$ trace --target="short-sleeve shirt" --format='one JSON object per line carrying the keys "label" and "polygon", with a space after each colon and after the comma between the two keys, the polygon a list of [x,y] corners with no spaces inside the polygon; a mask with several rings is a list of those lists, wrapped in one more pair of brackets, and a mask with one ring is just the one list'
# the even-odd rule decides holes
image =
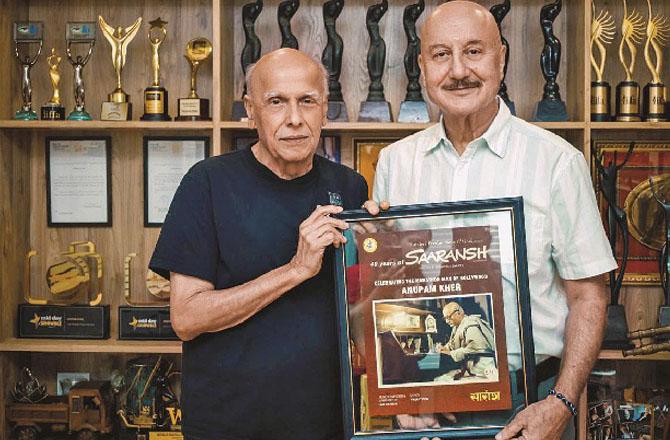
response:
{"label": "short-sleeve shirt", "polygon": [[[200,440],[227,439],[329,439],[342,437],[336,311],[331,247],[325,253],[322,269],[318,275],[289,291],[243,323],[220,332],[203,334],[183,344],[182,373],[182,392],[183,430],[187,437]],[[227,155],[210,158],[195,165],[184,177],[171,204],[150,264],[151,269],[164,276],[172,272],[193,276],[211,282],[216,290],[243,284],[289,262],[296,252],[299,226],[319,205],[326,205],[338,194],[345,209],[359,208],[367,197],[367,185],[362,177],[346,167],[315,156],[312,169],[306,175],[290,180],[281,179],[256,160],[251,150],[247,148]]]}
{"label": "short-sleeve shirt", "polygon": [[471,142],[460,157],[446,135],[442,120],[437,124],[386,147],[380,153],[374,181],[373,200],[388,201],[392,205],[445,202],[519,196],[523,196],[535,352],[539,357],[561,356],[566,317],[568,312],[565,292],[557,275],[566,280],[582,279],[605,273],[617,267],[602,225],[588,168],[583,154],[562,138],[548,131],[528,123],[512,115],[502,100],[498,99],[499,109],[495,118],[483,135]]}

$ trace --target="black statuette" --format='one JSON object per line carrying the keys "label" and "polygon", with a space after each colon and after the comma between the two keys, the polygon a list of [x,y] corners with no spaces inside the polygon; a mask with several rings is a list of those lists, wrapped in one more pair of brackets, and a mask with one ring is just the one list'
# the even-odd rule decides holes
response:
{"label": "black statuette", "polygon": [[418,56],[420,52],[421,42],[416,30],[416,22],[426,7],[424,0],[419,0],[418,3],[409,5],[405,8],[403,16],[403,25],[407,39],[407,48],[404,57],[404,63],[405,69],[408,79],[407,93],[404,101],[423,101],[419,79],[420,75],[420,69],[418,63]]}
{"label": "black statuette", "polygon": [[378,4],[374,4],[368,8],[366,18],[366,25],[370,39],[370,45],[367,56],[367,65],[371,82],[369,88],[369,92],[367,97],[367,101],[385,101],[382,79],[385,64],[386,52],[386,45],[380,33],[379,22],[388,10],[388,0],[383,0]]}
{"label": "black statuette", "polygon": [[323,4],[323,15],[324,23],[327,35],[327,43],[322,55],[322,62],[326,68],[329,74],[329,79],[328,84],[330,101],[343,101],[343,97],[341,87],[339,80],[341,72],[343,51],[343,41],[336,29],[336,21],[340,14],[344,6],[344,0],[329,0]]}
{"label": "black statuette", "polygon": [[297,11],[300,5],[299,0],[287,0],[280,3],[278,7],[278,23],[282,37],[281,48],[292,48],[297,50],[299,47],[297,39],[293,33],[292,33],[290,21]]}

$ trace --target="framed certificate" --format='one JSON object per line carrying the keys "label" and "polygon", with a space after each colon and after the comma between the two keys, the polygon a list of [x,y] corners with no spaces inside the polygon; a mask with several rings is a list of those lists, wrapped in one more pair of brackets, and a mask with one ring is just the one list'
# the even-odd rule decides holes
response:
{"label": "framed certificate", "polygon": [[174,195],[184,175],[194,164],[206,158],[209,154],[209,137],[144,137],[144,222],[146,227],[162,226]]}
{"label": "framed certificate", "polygon": [[48,226],[112,226],[111,158],[111,141],[109,137],[70,137],[66,138],[46,137],[46,144],[47,216]]}
{"label": "framed certificate", "polygon": [[502,199],[395,207],[374,217],[362,210],[343,212],[340,217],[351,225],[346,232],[348,243],[336,251],[336,279],[340,328],[340,351],[346,438],[392,439],[447,438],[491,438],[518,412],[537,399],[522,198]]}

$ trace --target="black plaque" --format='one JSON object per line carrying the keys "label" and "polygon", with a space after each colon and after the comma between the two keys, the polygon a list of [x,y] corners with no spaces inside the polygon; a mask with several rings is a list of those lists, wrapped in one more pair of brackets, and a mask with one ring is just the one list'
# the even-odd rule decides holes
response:
{"label": "black plaque", "polygon": [[109,305],[99,306],[71,305],[66,306],[54,305],[41,305],[21,304],[17,307],[19,311],[18,328],[18,337],[24,338],[71,339],[109,339]]}
{"label": "black plaque", "polygon": [[120,306],[119,311],[118,324],[120,340],[179,340],[172,327],[170,319],[170,309],[167,307],[140,307]]}

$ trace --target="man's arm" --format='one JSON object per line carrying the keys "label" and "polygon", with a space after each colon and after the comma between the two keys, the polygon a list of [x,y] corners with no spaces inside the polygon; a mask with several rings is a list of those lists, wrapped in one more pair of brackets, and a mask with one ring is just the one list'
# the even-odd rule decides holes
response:
{"label": "man's arm", "polygon": [[[555,389],[564,395],[576,405],[599,353],[606,323],[606,311],[608,300],[602,276],[598,276],[581,280],[563,280],[564,284],[569,312],[566,323],[563,358]],[[496,440],[504,440],[514,438],[520,433],[526,439],[560,439],[567,423],[572,415],[564,403],[554,396],[550,396],[545,399],[531,405],[520,413],[496,436]]]}
{"label": "man's arm", "polygon": [[248,319],[285,293],[318,273],[321,267],[324,251],[331,244],[338,246],[346,241],[340,230],[348,228],[347,222],[329,216],[341,212],[343,208],[329,205],[317,208],[300,226],[297,252],[290,262],[244,284],[216,291],[212,283],[198,278],[177,273],[171,272],[171,296],[170,301],[172,325],[177,335],[183,340],[191,340],[203,333],[219,331],[236,326]]}

